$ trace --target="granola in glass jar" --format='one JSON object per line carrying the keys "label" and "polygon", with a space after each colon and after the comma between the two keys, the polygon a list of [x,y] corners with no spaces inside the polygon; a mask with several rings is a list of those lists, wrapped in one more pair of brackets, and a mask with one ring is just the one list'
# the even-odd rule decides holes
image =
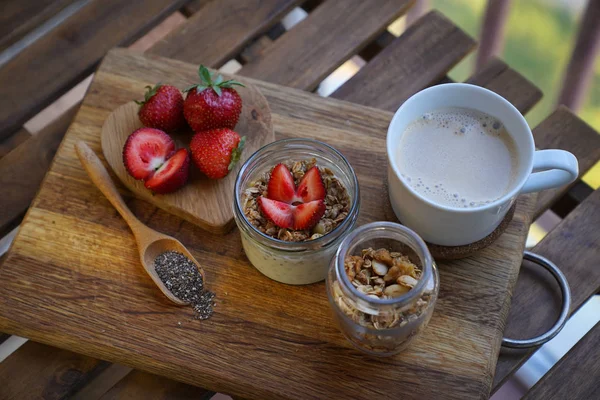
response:
{"label": "granola in glass jar", "polygon": [[381,221],[365,225],[354,231],[344,239],[332,263],[327,279],[327,292],[336,322],[342,332],[355,347],[371,355],[387,356],[395,354],[405,349],[411,342],[427,325],[433,311],[439,288],[439,277],[436,266],[432,259],[424,242],[414,232],[399,224]]}

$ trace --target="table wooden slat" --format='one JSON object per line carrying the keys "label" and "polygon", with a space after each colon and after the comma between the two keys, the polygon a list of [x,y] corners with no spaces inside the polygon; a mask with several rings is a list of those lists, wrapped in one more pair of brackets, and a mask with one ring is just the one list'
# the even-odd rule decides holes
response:
{"label": "table wooden slat", "polygon": [[3,189],[2,206],[0,210],[0,235],[4,235],[15,219],[24,214],[36,193],[45,175],[57,149],[67,129],[78,109],[78,105],[66,111],[63,115],[5,156],[0,161],[0,185]]}
{"label": "table wooden slat", "polygon": [[[578,158],[580,171],[580,176],[582,176],[600,160],[600,135],[595,130],[574,114],[566,106],[560,106],[552,115],[537,126],[533,131],[537,147],[544,149],[550,148],[559,149],[563,149],[571,152]],[[538,197],[538,201],[534,218],[536,218],[549,208],[575,184],[575,181],[573,184],[556,189],[541,192]]]}
{"label": "table wooden slat", "polygon": [[[301,1],[299,0],[221,0],[208,3],[196,13],[184,24],[169,34],[147,52],[192,63],[208,65],[215,67],[219,67],[238,53],[245,44],[268,29]],[[215,30],[221,33],[215,36]]]}
{"label": "table wooden slat", "polygon": [[598,323],[545,375],[533,387],[522,399],[527,400],[543,399],[548,400],[560,400],[564,399],[575,400],[587,400],[597,398],[600,393],[600,350],[600,323]]}
{"label": "table wooden slat", "polygon": [[312,90],[331,72],[372,40],[386,28],[388,24],[406,11],[413,1],[409,0],[337,0],[326,1],[310,13],[307,18],[296,25],[288,32],[276,40],[263,57],[246,65],[239,74],[291,87]]}
{"label": "table wooden slat", "polygon": [[240,57],[244,63],[248,63],[252,61],[260,58],[272,44],[273,40],[266,35],[261,36],[255,41],[249,45],[240,53]]}
{"label": "table wooden slat", "polygon": [[74,84],[89,74],[106,52],[116,45],[129,44],[182,5],[186,0],[92,0],[66,20],[62,24],[43,36],[7,62],[0,69],[0,85],[2,92],[0,99],[0,139],[16,131],[25,121],[61,95]]}
{"label": "table wooden slat", "polygon": [[31,134],[24,128],[18,129],[18,131],[4,139],[5,140],[0,141],[0,159],[17,147],[22,143],[31,138]]}
{"label": "table wooden slat", "polygon": [[121,400],[125,399],[154,400],[209,400],[215,393],[198,387],[178,382],[161,376],[134,370],[114,386],[99,399],[102,400]]}
{"label": "table wooden slat", "polygon": [[508,100],[523,114],[527,113],[542,97],[542,93],[534,84],[500,60],[496,59],[492,59],[485,67],[470,78],[467,82],[481,86],[494,91]]}
{"label": "table wooden slat", "polygon": [[404,101],[417,92],[435,83],[475,47],[475,41],[443,15],[436,11],[431,11],[413,24],[404,33],[385,48],[344,85],[333,93],[333,97],[394,112]]}
{"label": "table wooden slat", "polygon": [[183,7],[184,12],[188,15],[190,16],[197,12],[205,6],[210,3],[214,1],[221,1],[219,0],[193,0],[189,2]]}
{"label": "table wooden slat", "polygon": [[25,400],[34,399],[63,399],[73,394],[110,364],[74,353],[29,341],[0,363],[0,398],[5,399]]}
{"label": "table wooden slat", "polygon": [[[7,334],[1,333],[0,334],[0,344],[1,344],[8,339],[8,338],[12,336]],[[1,257],[0,259],[0,266],[2,261],[3,261]]]}
{"label": "table wooden slat", "polygon": [[[600,253],[600,189],[596,191],[577,207],[532,250],[553,261],[561,270],[568,280],[572,295],[572,311],[580,307],[583,302],[600,289],[600,268],[598,268],[598,257]],[[553,278],[539,267],[525,262],[522,267],[514,293],[505,335],[515,338],[531,337],[546,331],[556,320],[561,301],[559,289]],[[531,355],[532,351],[504,350],[497,364],[494,386],[495,390]]]}
{"label": "table wooden slat", "polygon": [[2,0],[2,11],[0,14],[0,52],[13,44],[54,16],[67,6],[77,0]]}

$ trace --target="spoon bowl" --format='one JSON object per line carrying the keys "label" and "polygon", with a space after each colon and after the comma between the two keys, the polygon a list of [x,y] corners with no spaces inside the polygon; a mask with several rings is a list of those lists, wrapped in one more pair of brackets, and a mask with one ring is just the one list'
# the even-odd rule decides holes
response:
{"label": "spoon bowl", "polygon": [[202,267],[185,246],[176,239],[172,237],[156,231],[143,224],[129,209],[123,200],[104,166],[97,156],[86,143],[80,140],[75,145],[76,152],[82,164],[93,182],[107,198],[127,223],[135,236],[142,266],[154,282],[167,298],[177,305],[184,305],[188,304],[174,295],[164,284],[159,277],[155,269],[155,260],[157,256],[166,251],[175,251],[181,253],[194,263],[205,282],[205,276]]}
{"label": "spoon bowl", "polygon": [[177,239],[164,235],[164,237],[148,242],[144,248],[140,247],[139,240],[138,245],[140,252],[140,256],[141,262],[147,272],[164,294],[173,302],[182,305],[188,304],[187,303],[179,299],[169,291],[159,277],[155,269],[155,260],[158,255],[168,251],[175,251],[181,253],[194,263],[205,282],[204,272],[199,263],[182,243],[180,243]]}

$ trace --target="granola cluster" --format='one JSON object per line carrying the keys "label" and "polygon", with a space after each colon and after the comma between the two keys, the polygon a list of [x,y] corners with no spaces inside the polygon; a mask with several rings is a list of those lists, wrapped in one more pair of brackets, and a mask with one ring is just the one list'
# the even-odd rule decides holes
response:
{"label": "granola cluster", "polygon": [[[382,330],[381,334],[365,333],[369,331],[355,332],[351,340],[357,345],[376,352],[390,352],[397,351],[405,346],[411,338],[417,334],[426,324],[429,317],[432,303],[432,292],[426,288],[422,295],[412,303],[401,308],[391,306],[383,307],[376,313],[370,313],[360,310],[354,301],[342,291],[339,281],[335,281],[332,288],[333,296],[340,310],[353,321],[362,327],[375,330]],[[376,250],[370,248],[362,250],[361,256],[347,256],[344,265],[346,273],[353,286],[361,292],[372,298],[389,299],[401,296],[414,288],[422,277],[422,272],[406,255],[381,248]],[[395,328],[407,326],[407,332],[386,334],[383,330]],[[424,322],[418,324],[419,319]]]}
{"label": "granola cluster", "polygon": [[[332,231],[347,217],[350,210],[351,200],[346,189],[339,180],[329,168],[318,166],[326,191],[325,203],[326,207],[325,214],[317,224],[311,230],[293,230],[278,227],[261,213],[257,200],[259,196],[267,196],[267,189],[271,171],[266,172],[256,180],[251,183],[242,196],[242,205],[243,211],[248,221],[261,232],[271,237],[286,241],[298,242],[316,239]],[[296,185],[298,185],[305,173],[316,164],[316,158],[297,161],[288,160],[284,163],[292,173]]]}

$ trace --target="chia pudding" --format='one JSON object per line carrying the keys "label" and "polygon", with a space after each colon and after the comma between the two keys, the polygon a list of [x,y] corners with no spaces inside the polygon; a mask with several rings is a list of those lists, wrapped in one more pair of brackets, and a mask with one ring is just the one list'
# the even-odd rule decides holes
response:
{"label": "chia pudding", "polygon": [[358,212],[358,186],[353,170],[340,153],[324,143],[305,139],[289,139],[268,145],[253,155],[241,169],[236,182],[236,197],[235,212],[236,222],[240,228],[243,247],[249,260],[260,272],[277,281],[290,284],[307,284],[323,280],[327,273],[328,266],[342,238],[355,224]]}

